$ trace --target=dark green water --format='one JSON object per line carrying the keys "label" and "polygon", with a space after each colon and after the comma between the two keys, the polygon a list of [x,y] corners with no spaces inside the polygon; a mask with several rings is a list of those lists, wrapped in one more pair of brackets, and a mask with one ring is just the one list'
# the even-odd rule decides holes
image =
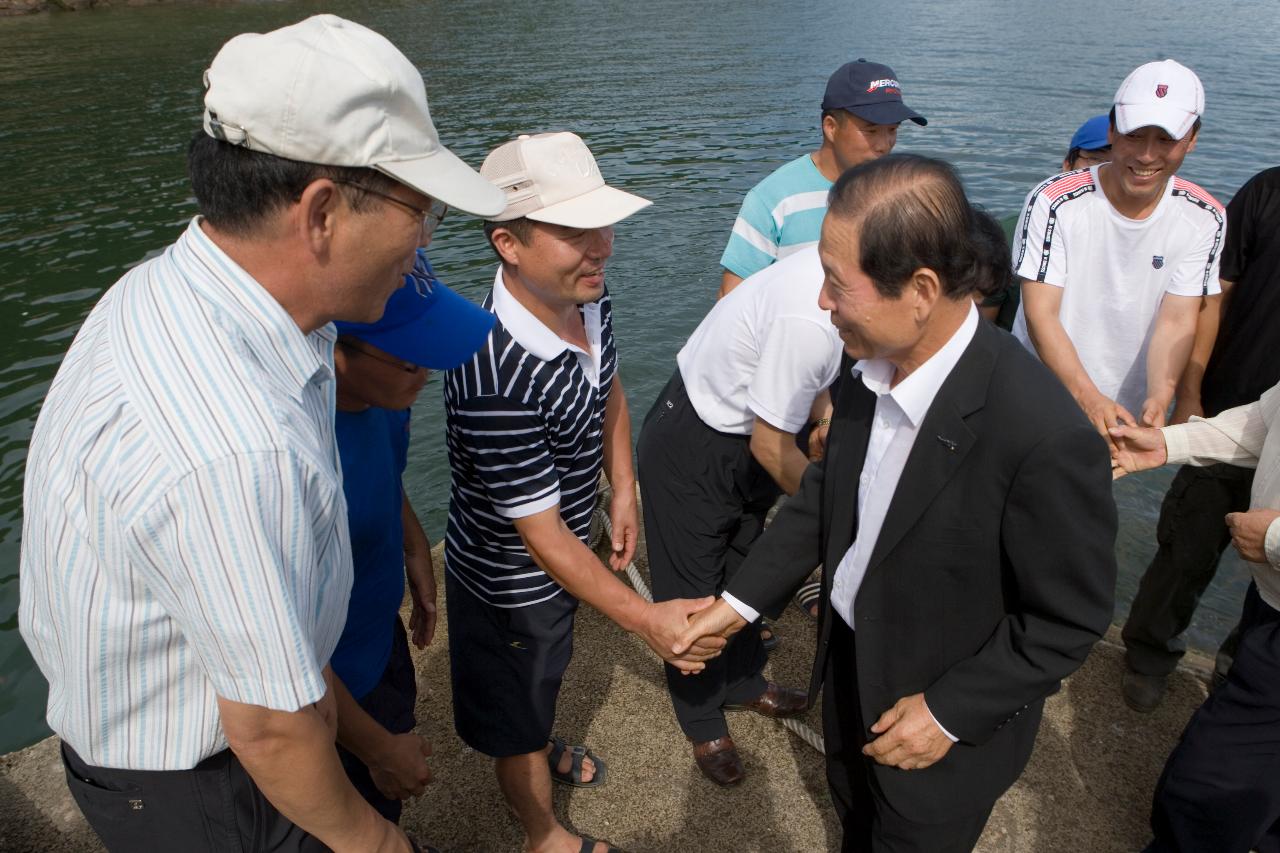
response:
{"label": "dark green water", "polygon": [[[620,228],[609,274],[627,388],[637,422],[672,369],[674,353],[712,302],[718,280],[717,262],[743,194],[760,176],[815,145],[822,84],[836,65],[860,55],[889,63],[905,84],[908,102],[931,119],[928,128],[904,126],[898,149],[949,158],[961,169],[972,197],[999,215],[1014,212],[1033,183],[1057,169],[1070,134],[1084,118],[1104,111],[1123,76],[1138,63],[1171,55],[1199,71],[1209,106],[1200,143],[1182,172],[1226,201],[1251,174],[1277,161],[1272,38],[1280,7],[1262,0],[1230,3],[1086,0],[1065,4],[927,0],[923,2],[681,2],[677,0],[517,3],[475,2],[274,3],[136,8],[0,19],[0,619],[0,754],[43,736],[44,686],[15,630],[22,482],[26,446],[42,396],[81,320],[104,289],[129,268],[169,244],[194,213],[182,165],[185,144],[199,124],[201,73],[221,43],[236,32],[268,30],[320,11],[332,11],[374,27],[392,39],[421,69],[444,142],[477,166],[488,148],[520,132],[571,129],[587,139],[609,180],[657,202]],[[438,386],[433,381],[416,409],[408,488],[433,537],[442,533],[447,492]],[[1151,532],[1168,471],[1117,485],[1123,516],[1118,613],[1123,614],[1153,545]],[[443,279],[478,298],[492,281],[491,257],[474,221],[447,220],[431,250]],[[1211,589],[1190,639],[1198,646],[1212,647],[1233,623],[1247,574],[1234,560]]]}

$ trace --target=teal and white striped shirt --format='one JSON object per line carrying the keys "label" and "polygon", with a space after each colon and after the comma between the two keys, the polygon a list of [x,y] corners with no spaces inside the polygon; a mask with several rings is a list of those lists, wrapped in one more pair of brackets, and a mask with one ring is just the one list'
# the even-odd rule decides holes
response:
{"label": "teal and white striped shirt", "polygon": [[780,167],[752,188],[745,197],[720,263],[723,268],[745,279],[775,262],[818,242],[832,184],[817,168],[808,153]]}
{"label": "teal and white striped shirt", "polygon": [[20,585],[20,630],[50,685],[47,722],[85,761],[96,766],[149,770],[186,769],[226,747],[215,698],[291,711],[316,701],[326,692],[322,674],[343,627],[352,578],[346,510],[334,436],[333,326],[304,335],[278,303],[203,233],[197,219],[167,252],[131,270],[104,294],[78,333],[49,390],[33,434],[26,469]]}

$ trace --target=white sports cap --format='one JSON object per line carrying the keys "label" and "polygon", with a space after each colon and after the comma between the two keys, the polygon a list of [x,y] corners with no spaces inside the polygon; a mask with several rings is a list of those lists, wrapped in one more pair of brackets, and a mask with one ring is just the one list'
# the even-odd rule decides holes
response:
{"label": "white sports cap", "polygon": [[1203,115],[1205,104],[1204,90],[1200,80],[1194,72],[1174,60],[1167,59],[1142,65],[1129,74],[1117,91],[1114,100],[1117,130],[1123,134],[1148,126],[1157,126],[1163,129],[1174,139],[1182,139],[1190,130],[1197,118]]}
{"label": "white sports cap", "polygon": [[441,144],[429,112],[423,78],[406,57],[384,37],[363,26],[327,13],[264,34],[248,33],[235,36],[222,47],[205,73],[204,129],[210,136],[258,151],[301,162],[344,167],[371,167],[432,198],[479,216],[492,216],[504,206],[503,194]]}
{"label": "white sports cap", "polygon": [[537,221],[574,228],[597,228],[611,225],[650,205],[651,201],[606,185],[592,154],[580,137],[570,131],[521,136],[490,151],[479,173],[505,192],[506,208],[499,214],[489,217],[492,221],[507,221],[522,217]]}

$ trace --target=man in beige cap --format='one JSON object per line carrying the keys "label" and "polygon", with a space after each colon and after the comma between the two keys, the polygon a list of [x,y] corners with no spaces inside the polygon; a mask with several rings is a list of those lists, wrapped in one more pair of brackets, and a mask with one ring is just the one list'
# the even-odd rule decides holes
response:
{"label": "man in beige cap", "polygon": [[92,826],[111,850],[409,851],[412,843],[353,789],[334,750],[335,700],[329,660],[343,626],[352,579],[347,513],[334,438],[333,320],[375,321],[412,266],[440,202],[486,216],[502,210],[502,194],[438,143],[419,72],[389,41],[362,26],[325,14],[270,33],[238,35],[223,47],[206,73],[204,130],[190,143],[189,170],[200,214],[163,254],[136,267],[111,287],[90,314],[60,368],[37,421],[28,457],[21,573],[20,628],[50,686],[47,721],[61,739],[69,788]]}
{"label": "man in beige cap", "polygon": [[[522,136],[491,151],[480,172],[506,192],[507,208],[486,222],[485,232],[500,262],[486,305],[498,318],[487,343],[469,362],[447,373],[445,391],[448,451],[453,476],[446,546],[446,588],[455,724],[461,739],[479,752],[494,757],[500,790],[524,826],[527,852],[607,850],[607,845],[572,835],[556,821],[551,802],[551,779],[582,788],[605,783],[606,766],[583,746],[568,746],[552,734],[558,690],[571,654],[574,615],[580,600],[593,606],[666,658],[690,614],[710,604],[710,599],[649,604],[607,570],[586,545],[601,469],[613,486],[611,568],[623,570],[634,552],[638,527],[629,415],[617,364],[605,267],[613,248],[613,225],[651,203],[606,185],[590,151],[578,136],[564,132]],[[709,647],[676,665],[695,671],[716,648]]]}

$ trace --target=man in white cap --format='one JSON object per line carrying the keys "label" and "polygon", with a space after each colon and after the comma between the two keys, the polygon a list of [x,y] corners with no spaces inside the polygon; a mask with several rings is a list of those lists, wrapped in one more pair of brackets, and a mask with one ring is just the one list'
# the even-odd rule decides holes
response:
{"label": "man in white cap", "polygon": [[1116,423],[1162,425],[1189,357],[1202,298],[1219,293],[1219,256],[1225,231],[1224,207],[1197,185],[1175,175],[1185,156],[1194,150],[1204,108],[1204,92],[1198,76],[1172,59],[1142,65],[1128,76],[1117,91],[1110,117],[1111,162],[1049,178],[1030,191],[1014,235],[1013,262],[1022,283],[1022,302],[1012,330],[1058,376],[1104,438]]}
{"label": "man in white cap", "polygon": [[411,267],[442,203],[487,216],[502,210],[502,194],[438,143],[419,72],[390,42],[366,28],[327,14],[270,33],[239,35],[224,45],[207,71],[204,128],[190,144],[188,166],[200,214],[163,254],[136,267],[111,287],[90,314],[60,368],[37,421],[28,457],[22,550],[20,628],[50,686],[47,720],[60,737],[69,786],[82,811],[110,849],[409,851],[412,842],[361,798],[346,777],[334,746],[335,703],[329,659],[344,624],[352,578],[347,512],[334,438],[333,319],[375,322]]}
{"label": "man in white cap", "polygon": [[[552,810],[551,781],[592,788],[605,782],[606,765],[583,746],[568,746],[552,735],[558,691],[571,654],[574,615],[580,600],[593,606],[666,658],[689,615],[712,601],[649,604],[605,568],[586,544],[601,469],[613,486],[611,568],[621,571],[632,558],[638,527],[629,415],[617,364],[605,270],[613,245],[613,225],[651,203],[606,185],[590,151],[578,136],[564,132],[522,136],[491,151],[480,172],[506,192],[506,208],[486,221],[485,232],[500,261],[491,292],[483,303],[498,317],[489,339],[471,361],[447,373],[445,389],[449,458],[453,476],[446,546],[446,588],[455,724],[460,737],[475,750],[495,758],[499,787],[524,827],[526,852],[611,850],[561,827]],[[701,669],[701,662],[681,661],[682,668]]]}

